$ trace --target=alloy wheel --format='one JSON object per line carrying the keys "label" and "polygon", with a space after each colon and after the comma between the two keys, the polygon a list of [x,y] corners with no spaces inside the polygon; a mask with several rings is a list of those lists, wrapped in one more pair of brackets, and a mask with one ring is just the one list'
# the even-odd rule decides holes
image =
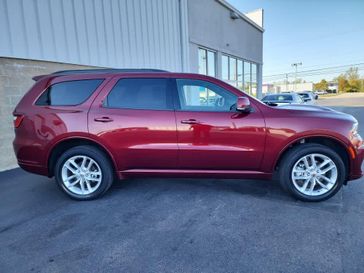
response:
{"label": "alloy wheel", "polygon": [[318,153],[314,153],[303,156],[294,164],[291,174],[292,181],[296,189],[301,193],[305,195],[312,196],[319,196],[325,194],[335,187],[337,182],[338,174],[338,170],[336,165],[332,159],[325,155]]}
{"label": "alloy wheel", "polygon": [[65,187],[71,192],[75,194],[82,195],[87,195],[92,193],[96,191],[99,187],[101,183],[102,179],[102,172],[100,167],[95,160],[87,156],[83,155],[77,155],[73,156],[65,161],[62,167],[61,175],[62,181]]}

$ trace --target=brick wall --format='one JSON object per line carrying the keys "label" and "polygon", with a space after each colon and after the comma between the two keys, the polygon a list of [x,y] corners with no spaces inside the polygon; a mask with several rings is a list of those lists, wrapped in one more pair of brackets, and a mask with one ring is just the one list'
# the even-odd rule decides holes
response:
{"label": "brick wall", "polygon": [[19,101],[34,83],[31,77],[38,75],[51,73],[60,70],[93,68],[91,67],[67,64],[41,61],[17,59],[11,58],[0,58],[0,137],[0,171],[2,171],[17,167],[16,161],[12,146],[12,142],[14,137],[12,112]]}

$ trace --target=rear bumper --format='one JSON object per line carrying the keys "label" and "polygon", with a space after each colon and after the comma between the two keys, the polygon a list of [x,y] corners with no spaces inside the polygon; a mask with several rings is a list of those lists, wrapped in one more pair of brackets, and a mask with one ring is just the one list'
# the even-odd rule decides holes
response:
{"label": "rear bumper", "polygon": [[24,170],[33,173],[48,176],[48,170],[47,165],[43,163],[44,161],[44,157],[45,151],[42,145],[32,141],[30,138],[26,138],[16,137],[13,142],[13,147],[15,155],[17,159],[18,165]]}
{"label": "rear bumper", "polygon": [[19,161],[18,159],[18,164],[20,167],[21,168],[26,171],[29,172],[41,175],[48,176],[48,170],[46,167],[35,164],[29,163],[31,162],[27,162]]}

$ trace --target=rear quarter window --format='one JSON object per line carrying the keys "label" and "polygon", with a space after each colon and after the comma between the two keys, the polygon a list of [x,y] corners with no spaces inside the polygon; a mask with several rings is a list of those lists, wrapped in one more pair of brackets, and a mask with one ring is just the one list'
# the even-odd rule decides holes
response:
{"label": "rear quarter window", "polygon": [[103,81],[103,79],[90,79],[88,80],[81,80],[60,82],[52,85],[39,97],[35,104],[38,105],[63,106],[71,106],[78,105],[82,103],[87,100],[100,85]]}

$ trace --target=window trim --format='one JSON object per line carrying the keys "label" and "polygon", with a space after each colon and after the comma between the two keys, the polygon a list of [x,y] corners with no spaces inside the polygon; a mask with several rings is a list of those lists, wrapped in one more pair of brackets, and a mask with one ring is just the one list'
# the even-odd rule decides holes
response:
{"label": "window trim", "polygon": [[[87,78],[83,79],[79,79],[71,80],[73,79],[62,81],[58,81],[54,83],[51,83],[50,85],[43,89],[35,99],[33,103],[33,106],[42,107],[53,107],[51,108],[58,107],[71,107],[80,106],[82,105],[92,97],[100,87],[104,88],[104,85],[108,82],[106,78]],[[87,98],[80,103],[79,104],[65,105],[61,105],[37,104],[38,101],[43,94],[48,91],[50,87],[54,86],[54,85],[68,82],[85,81],[89,81],[91,80],[99,80],[101,81],[99,85],[93,90]]]}
{"label": "window trim", "polygon": [[[106,94],[102,100],[102,102],[101,107],[106,109],[123,110],[128,110],[149,111],[175,111],[174,94],[175,87],[172,78],[160,77],[121,77],[123,78],[118,78],[112,86],[107,89],[109,89]],[[106,104],[106,102],[110,93],[111,93],[113,89],[120,81],[125,80],[165,80],[167,83],[167,104],[169,104],[170,108],[162,109],[158,109],[127,107],[111,107]]]}

